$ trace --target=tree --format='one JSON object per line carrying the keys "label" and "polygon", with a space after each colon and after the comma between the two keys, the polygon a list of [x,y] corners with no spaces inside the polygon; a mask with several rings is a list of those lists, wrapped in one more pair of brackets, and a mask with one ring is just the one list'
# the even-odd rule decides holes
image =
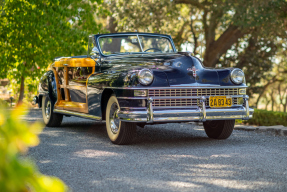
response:
{"label": "tree", "polygon": [[[1,59],[0,74],[0,78],[4,78],[8,76],[16,80],[18,85],[20,85],[20,91],[19,102],[23,100],[25,79],[29,78],[34,80],[42,74],[47,66],[55,56],[60,56],[80,54],[86,53],[86,49],[88,34],[92,33],[96,33],[100,31],[100,26],[96,23],[93,15],[97,5],[101,3],[101,0],[67,0],[63,1],[57,0],[5,0],[0,5],[1,14],[0,23],[0,55]],[[31,88],[37,85],[27,85]]]}
{"label": "tree", "polygon": [[[214,67],[218,64],[222,64],[223,67],[235,67],[242,68],[246,75],[246,79],[251,87],[248,91],[252,97],[255,93],[260,93],[264,90],[264,85],[258,85],[259,82],[267,79],[272,81],[273,76],[272,71],[274,59],[278,53],[278,49],[287,38],[287,2],[284,0],[269,0],[265,1],[255,0],[183,0],[115,0],[109,7],[113,19],[108,21],[109,26],[113,26],[115,31],[133,31],[166,33],[172,36],[178,51],[187,47],[197,56],[203,49],[203,62],[206,67]],[[279,38],[283,40],[280,42],[276,41]]]}
{"label": "tree", "polygon": [[112,21],[117,31],[133,31],[133,30],[154,32],[167,33],[172,35],[179,50],[184,42],[194,42],[193,47],[197,47],[198,39],[200,34],[204,36],[205,49],[204,58],[204,64],[208,67],[214,67],[219,61],[220,57],[224,55],[236,43],[242,38],[254,33],[254,31],[260,31],[261,34],[267,34],[274,38],[278,36],[282,37],[286,37],[286,16],[287,4],[285,0],[269,0],[265,1],[255,0],[231,0],[227,1],[223,0],[176,0],[172,1],[168,0],[135,0],[131,1],[123,0],[115,0],[110,8],[114,20]]}

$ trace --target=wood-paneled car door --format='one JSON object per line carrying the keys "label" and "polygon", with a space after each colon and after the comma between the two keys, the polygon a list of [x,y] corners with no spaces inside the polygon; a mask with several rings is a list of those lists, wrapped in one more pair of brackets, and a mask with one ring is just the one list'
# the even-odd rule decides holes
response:
{"label": "wood-paneled car door", "polygon": [[70,58],[66,59],[62,59],[55,62],[53,67],[54,73],[57,73],[59,79],[55,82],[59,82],[57,86],[58,94],[58,101],[55,105],[55,109],[58,109],[83,113],[88,113],[87,96],[87,81],[90,75],[94,74],[95,66],[95,61],[89,58]]}

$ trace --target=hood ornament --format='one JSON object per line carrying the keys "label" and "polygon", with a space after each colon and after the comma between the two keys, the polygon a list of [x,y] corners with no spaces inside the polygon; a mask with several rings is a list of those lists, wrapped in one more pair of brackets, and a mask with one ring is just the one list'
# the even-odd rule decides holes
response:
{"label": "hood ornament", "polygon": [[195,68],[197,67],[193,66],[192,68],[187,68],[188,71],[192,71],[193,73],[193,77],[196,77],[197,76],[196,72],[199,70]]}

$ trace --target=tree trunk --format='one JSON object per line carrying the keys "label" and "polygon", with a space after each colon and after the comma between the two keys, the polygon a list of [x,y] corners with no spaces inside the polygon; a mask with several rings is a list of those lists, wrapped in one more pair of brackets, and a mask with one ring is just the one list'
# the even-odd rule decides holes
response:
{"label": "tree trunk", "polygon": [[287,96],[286,94],[284,107],[284,112],[287,112]]}
{"label": "tree trunk", "polygon": [[117,33],[116,26],[117,28],[117,23],[114,17],[110,16],[108,16],[107,19],[107,31],[108,29],[110,33]]}
{"label": "tree trunk", "polygon": [[[208,44],[206,44],[206,50],[204,56],[204,62],[203,62],[206,67],[215,67],[215,66],[219,59],[223,54],[227,52],[228,48],[229,50],[233,44],[237,42],[239,38],[240,38],[244,35],[241,31],[237,26],[230,25],[225,31],[216,41],[212,41]],[[207,37],[205,37],[205,39],[210,39]]]}
{"label": "tree trunk", "polygon": [[22,76],[21,75],[21,79],[20,92],[19,90],[20,93],[19,98],[17,104],[17,106],[21,104],[22,104],[24,96],[24,82],[25,78]]}
{"label": "tree trunk", "polygon": [[274,111],[274,103],[273,92],[271,95],[272,107],[272,111]]}
{"label": "tree trunk", "polygon": [[267,102],[265,108],[265,110],[268,110],[268,106],[270,102],[270,100],[266,100]]}

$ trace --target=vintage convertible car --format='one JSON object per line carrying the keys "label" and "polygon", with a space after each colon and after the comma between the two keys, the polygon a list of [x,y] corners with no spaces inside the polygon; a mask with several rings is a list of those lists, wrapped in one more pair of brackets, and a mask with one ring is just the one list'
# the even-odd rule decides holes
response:
{"label": "vintage convertible car", "polygon": [[49,127],[60,126],[64,115],[82,117],[106,122],[106,130],[111,141],[115,144],[130,144],[136,132],[137,125],[143,128],[145,124],[197,121],[203,123],[205,131],[208,137],[218,139],[226,139],[231,135],[236,119],[247,119],[251,118],[254,110],[249,107],[244,74],[242,70],[235,68],[213,69],[204,67],[200,60],[188,52],[177,52],[171,37],[167,35],[144,33],[119,33],[115,34],[105,34],[91,35],[89,39],[87,56],[60,57],[55,59],[41,79],[39,84],[38,95],[35,99],[42,111],[44,122]]}

